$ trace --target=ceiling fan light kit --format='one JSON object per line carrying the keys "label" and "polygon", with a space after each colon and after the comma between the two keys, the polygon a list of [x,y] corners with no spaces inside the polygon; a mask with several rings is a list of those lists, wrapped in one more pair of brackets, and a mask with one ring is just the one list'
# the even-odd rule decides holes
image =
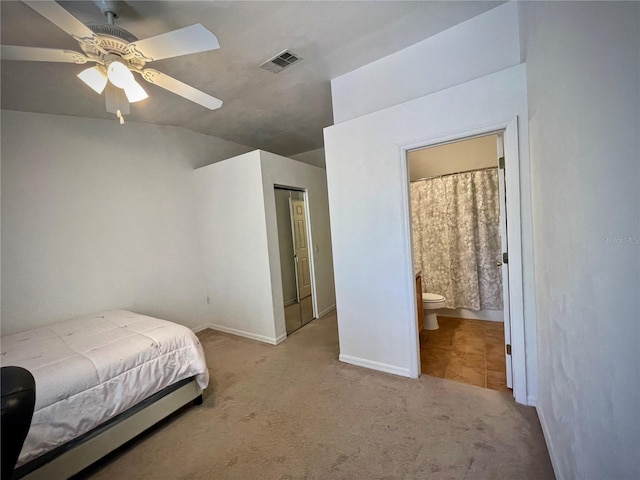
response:
{"label": "ceiling fan light kit", "polygon": [[105,55],[105,61],[107,68],[107,78],[117,87],[123,89],[135,82],[133,75],[127,66],[114,55]]}
{"label": "ceiling fan light kit", "polygon": [[7,60],[59,62],[81,64],[92,62],[98,64],[81,72],[76,76],[97,93],[105,95],[107,112],[116,113],[120,123],[124,122],[123,115],[130,113],[129,104],[149,98],[146,90],[135,80],[134,73],[140,74],[144,80],[209,109],[213,110],[221,107],[223,102],[219,99],[153,69],[143,69],[145,65],[156,60],[218,49],[220,45],[215,35],[199,23],[142,40],[112,23],[120,14],[120,2],[104,0],[93,0],[107,18],[108,24],[84,24],[53,0],[42,1],[22,0],[25,4],[69,34],[77,41],[84,54],[67,50],[17,46],[2,46],[2,59]]}
{"label": "ceiling fan light kit", "polygon": [[144,89],[134,80],[131,84],[124,88],[125,94],[129,103],[134,103],[147,99],[148,95]]}
{"label": "ceiling fan light kit", "polygon": [[94,66],[96,67],[91,67],[84,70],[77,75],[80,79],[97,93],[101,95],[107,85],[108,79],[102,68],[99,66]]}

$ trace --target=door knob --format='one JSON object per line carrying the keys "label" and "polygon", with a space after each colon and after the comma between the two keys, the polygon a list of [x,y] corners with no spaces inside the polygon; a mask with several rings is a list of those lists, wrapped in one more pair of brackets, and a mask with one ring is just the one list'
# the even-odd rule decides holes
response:
{"label": "door knob", "polygon": [[502,267],[503,263],[499,261],[497,261],[496,266],[500,267],[501,265]]}

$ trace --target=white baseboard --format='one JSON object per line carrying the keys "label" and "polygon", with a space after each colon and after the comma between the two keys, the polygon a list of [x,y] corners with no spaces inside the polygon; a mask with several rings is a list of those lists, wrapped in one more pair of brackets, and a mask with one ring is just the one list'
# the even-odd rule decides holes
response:
{"label": "white baseboard", "polygon": [[318,318],[320,318],[324,316],[332,311],[336,308],[336,305],[334,304],[330,306],[319,312],[318,313]]}
{"label": "white baseboard", "polygon": [[220,325],[214,324],[207,324],[201,329],[205,328],[209,328],[217,331],[255,340],[260,342],[269,344],[276,345],[281,342],[286,338],[286,334],[280,336],[276,338],[244,331]]}
{"label": "white baseboard", "polygon": [[483,310],[477,311],[463,308],[451,309],[444,308],[435,311],[438,316],[482,320],[500,322],[504,322],[504,314],[502,310]]}
{"label": "white baseboard", "polygon": [[384,372],[406,377],[411,377],[410,373],[408,368],[401,367],[365,359],[344,354],[340,354],[339,360],[343,362],[362,367]]}
{"label": "white baseboard", "polygon": [[536,409],[548,451],[556,479],[559,480],[563,480],[559,467],[559,464],[557,460],[557,455],[552,441],[549,435],[546,419],[542,410],[536,407]]}
{"label": "white baseboard", "polygon": [[211,328],[208,324],[204,324],[196,327],[191,328],[191,330],[195,333],[197,333],[206,329]]}

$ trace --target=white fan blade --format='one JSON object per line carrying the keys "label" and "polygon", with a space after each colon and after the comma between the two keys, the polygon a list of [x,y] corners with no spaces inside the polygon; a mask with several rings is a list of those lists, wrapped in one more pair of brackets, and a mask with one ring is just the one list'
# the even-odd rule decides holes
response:
{"label": "white fan blade", "polygon": [[219,49],[219,43],[216,36],[206,28],[200,24],[190,26],[131,43],[129,46],[129,51],[147,62],[205,51]]}
{"label": "white fan blade", "polygon": [[43,1],[23,0],[23,2],[44,17],[59,27],[78,41],[88,43],[94,45],[99,45],[99,38],[84,24],[69,12],[53,0],[49,0]]}
{"label": "white fan blade", "polygon": [[104,93],[105,93],[106,112],[117,114],[118,110],[121,112],[121,115],[130,115],[130,105],[123,90],[116,87],[109,82],[106,86]]}
{"label": "white fan blade", "polygon": [[78,52],[66,50],[34,47],[14,46],[0,46],[0,60],[31,61],[60,62],[68,63],[83,64],[90,60],[84,55]]}
{"label": "white fan blade", "polygon": [[159,86],[171,92],[181,96],[193,102],[212,110],[222,107],[223,102],[219,99],[209,95],[167,75],[152,69],[146,69],[141,72],[144,79],[151,83]]}

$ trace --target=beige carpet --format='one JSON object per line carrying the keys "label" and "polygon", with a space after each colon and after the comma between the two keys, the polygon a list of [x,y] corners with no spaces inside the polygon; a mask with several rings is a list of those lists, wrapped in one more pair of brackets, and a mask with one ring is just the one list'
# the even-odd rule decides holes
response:
{"label": "beige carpet", "polygon": [[535,409],[517,405],[508,394],[427,376],[412,380],[339,363],[335,313],[307,325],[276,347],[212,331],[200,335],[210,369],[212,381],[202,406],[189,406],[77,478],[97,479],[486,479],[552,479],[553,473]]}

